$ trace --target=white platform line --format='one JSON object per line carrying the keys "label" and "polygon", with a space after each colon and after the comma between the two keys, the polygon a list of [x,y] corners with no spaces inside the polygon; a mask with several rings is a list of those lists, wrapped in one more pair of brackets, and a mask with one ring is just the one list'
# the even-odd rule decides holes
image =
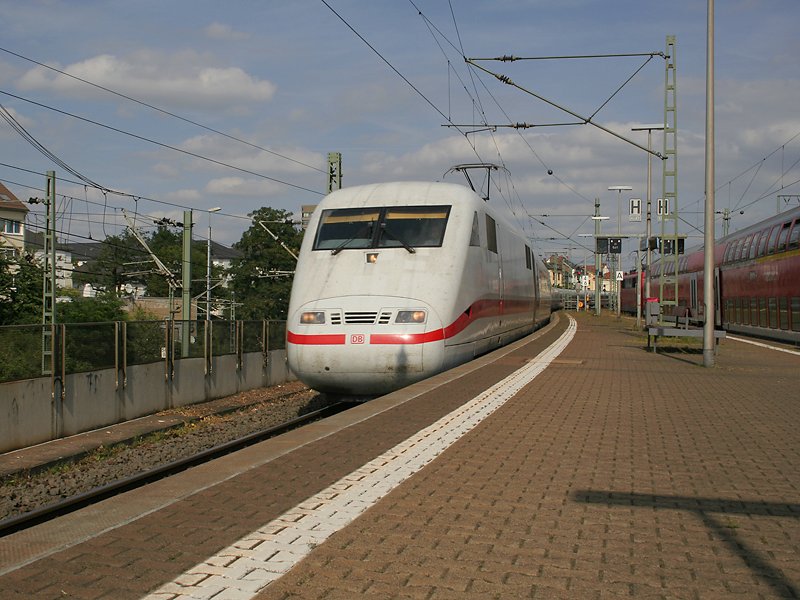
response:
{"label": "white platform line", "polygon": [[728,339],[761,347],[800,356],[800,351],[793,350],[785,348],[774,346],[768,344],[729,335],[727,338]]}
{"label": "white platform line", "polygon": [[147,596],[145,600],[200,600],[225,599],[248,600],[288,571],[331,535],[349,524],[400,484],[433,460],[451,445],[490,415],[535,378],[558,356],[574,337],[577,327],[575,320],[569,316],[569,326],[563,335],[549,348],[523,367],[470,401],[279,517],[191,569]]}

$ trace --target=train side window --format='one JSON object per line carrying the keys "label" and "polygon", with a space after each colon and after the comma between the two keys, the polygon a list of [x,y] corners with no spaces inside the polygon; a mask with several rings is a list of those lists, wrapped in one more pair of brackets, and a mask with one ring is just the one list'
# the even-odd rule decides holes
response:
{"label": "train side window", "polygon": [[498,251],[497,243],[497,239],[496,222],[491,216],[487,214],[486,217],[487,241],[487,246],[489,251],[496,254]]}
{"label": "train side window", "polygon": [[786,250],[786,244],[789,234],[791,226],[791,222],[787,222],[782,225],[779,235],[777,245],[776,252],[781,252]]}
{"label": "train side window", "polygon": [[727,244],[723,255],[723,263],[726,263],[730,261],[730,256],[733,248],[733,244],[732,242]]}
{"label": "train side window", "polygon": [[781,228],[780,226],[775,226],[771,231],[767,245],[767,254],[774,254],[776,250],[776,241]]}
{"label": "train side window", "polygon": [[739,249],[741,245],[741,239],[737,239],[732,242],[732,248],[730,254],[728,258],[728,262],[735,262],[737,258]]}
{"label": "train side window", "polygon": [[784,297],[781,297],[778,299],[779,303],[778,311],[779,309],[779,319],[780,329],[784,330],[788,330],[789,326],[788,303],[788,298]]}
{"label": "train side window", "polygon": [[759,243],[758,252],[757,256],[760,257],[766,255],[766,247],[769,237],[769,230],[763,230],[761,236],[761,238]]}
{"label": "train side window", "polygon": [[471,234],[469,246],[480,247],[480,237],[478,219],[478,214],[476,210],[473,215],[472,229]]}
{"label": "train side window", "polygon": [[745,238],[737,254],[737,260],[742,260],[746,259],[753,236],[752,234]]}
{"label": "train side window", "polygon": [[795,220],[791,231],[788,240],[787,250],[795,249],[796,248],[800,248],[800,218]]}
{"label": "train side window", "polygon": [[532,270],[532,266],[531,253],[530,249],[528,245],[524,245],[526,267],[528,270]]}
{"label": "train side window", "polygon": [[791,327],[792,331],[800,332],[800,296],[795,296],[790,298],[790,313]]}
{"label": "train side window", "polygon": [[768,298],[769,322],[769,327],[773,329],[778,329],[778,307],[777,298],[773,297]]}
{"label": "train side window", "polygon": [[757,250],[760,239],[761,233],[757,232],[754,236],[753,242],[752,242],[749,250],[749,254],[748,258],[753,260],[756,256]]}

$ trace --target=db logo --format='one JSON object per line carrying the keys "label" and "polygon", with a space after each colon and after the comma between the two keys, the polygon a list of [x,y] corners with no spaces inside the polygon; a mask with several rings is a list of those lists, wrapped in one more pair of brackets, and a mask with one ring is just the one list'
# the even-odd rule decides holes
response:
{"label": "db logo", "polygon": [[352,334],[350,337],[350,343],[353,344],[364,344],[365,342],[365,335],[363,334]]}

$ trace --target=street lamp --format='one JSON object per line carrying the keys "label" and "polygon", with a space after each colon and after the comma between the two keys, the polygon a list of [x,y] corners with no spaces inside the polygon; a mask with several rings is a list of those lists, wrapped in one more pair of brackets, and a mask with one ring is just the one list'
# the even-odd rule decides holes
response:
{"label": "street lamp", "polygon": [[647,241],[645,271],[645,302],[651,295],[650,271],[651,261],[651,252],[650,239],[652,234],[651,217],[651,189],[652,185],[651,144],[652,130],[663,131],[666,127],[662,124],[649,124],[632,127],[632,131],[642,131],[646,130],[648,133],[647,152],[647,174],[646,207],[646,239]]}
{"label": "street lamp", "polygon": [[212,236],[211,219],[211,214],[220,211],[222,207],[216,207],[208,209],[208,229],[207,252],[207,262],[206,285],[206,320],[210,320],[211,310],[211,240]]}
{"label": "street lamp", "polygon": [[[607,187],[609,191],[618,191],[618,235],[621,234],[621,191],[631,191],[633,188],[627,185],[615,185]],[[620,285],[616,278],[616,272],[615,274],[614,283],[616,290],[616,313],[619,318],[620,315]],[[621,262],[620,258],[621,254],[618,254],[616,261],[616,267],[615,271],[621,270]]]}

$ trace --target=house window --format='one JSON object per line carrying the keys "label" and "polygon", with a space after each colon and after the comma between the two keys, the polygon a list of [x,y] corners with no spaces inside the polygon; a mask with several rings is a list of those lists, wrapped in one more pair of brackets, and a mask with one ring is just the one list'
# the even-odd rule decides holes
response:
{"label": "house window", "polygon": [[5,219],[0,219],[0,233],[17,234],[21,234],[21,222]]}

